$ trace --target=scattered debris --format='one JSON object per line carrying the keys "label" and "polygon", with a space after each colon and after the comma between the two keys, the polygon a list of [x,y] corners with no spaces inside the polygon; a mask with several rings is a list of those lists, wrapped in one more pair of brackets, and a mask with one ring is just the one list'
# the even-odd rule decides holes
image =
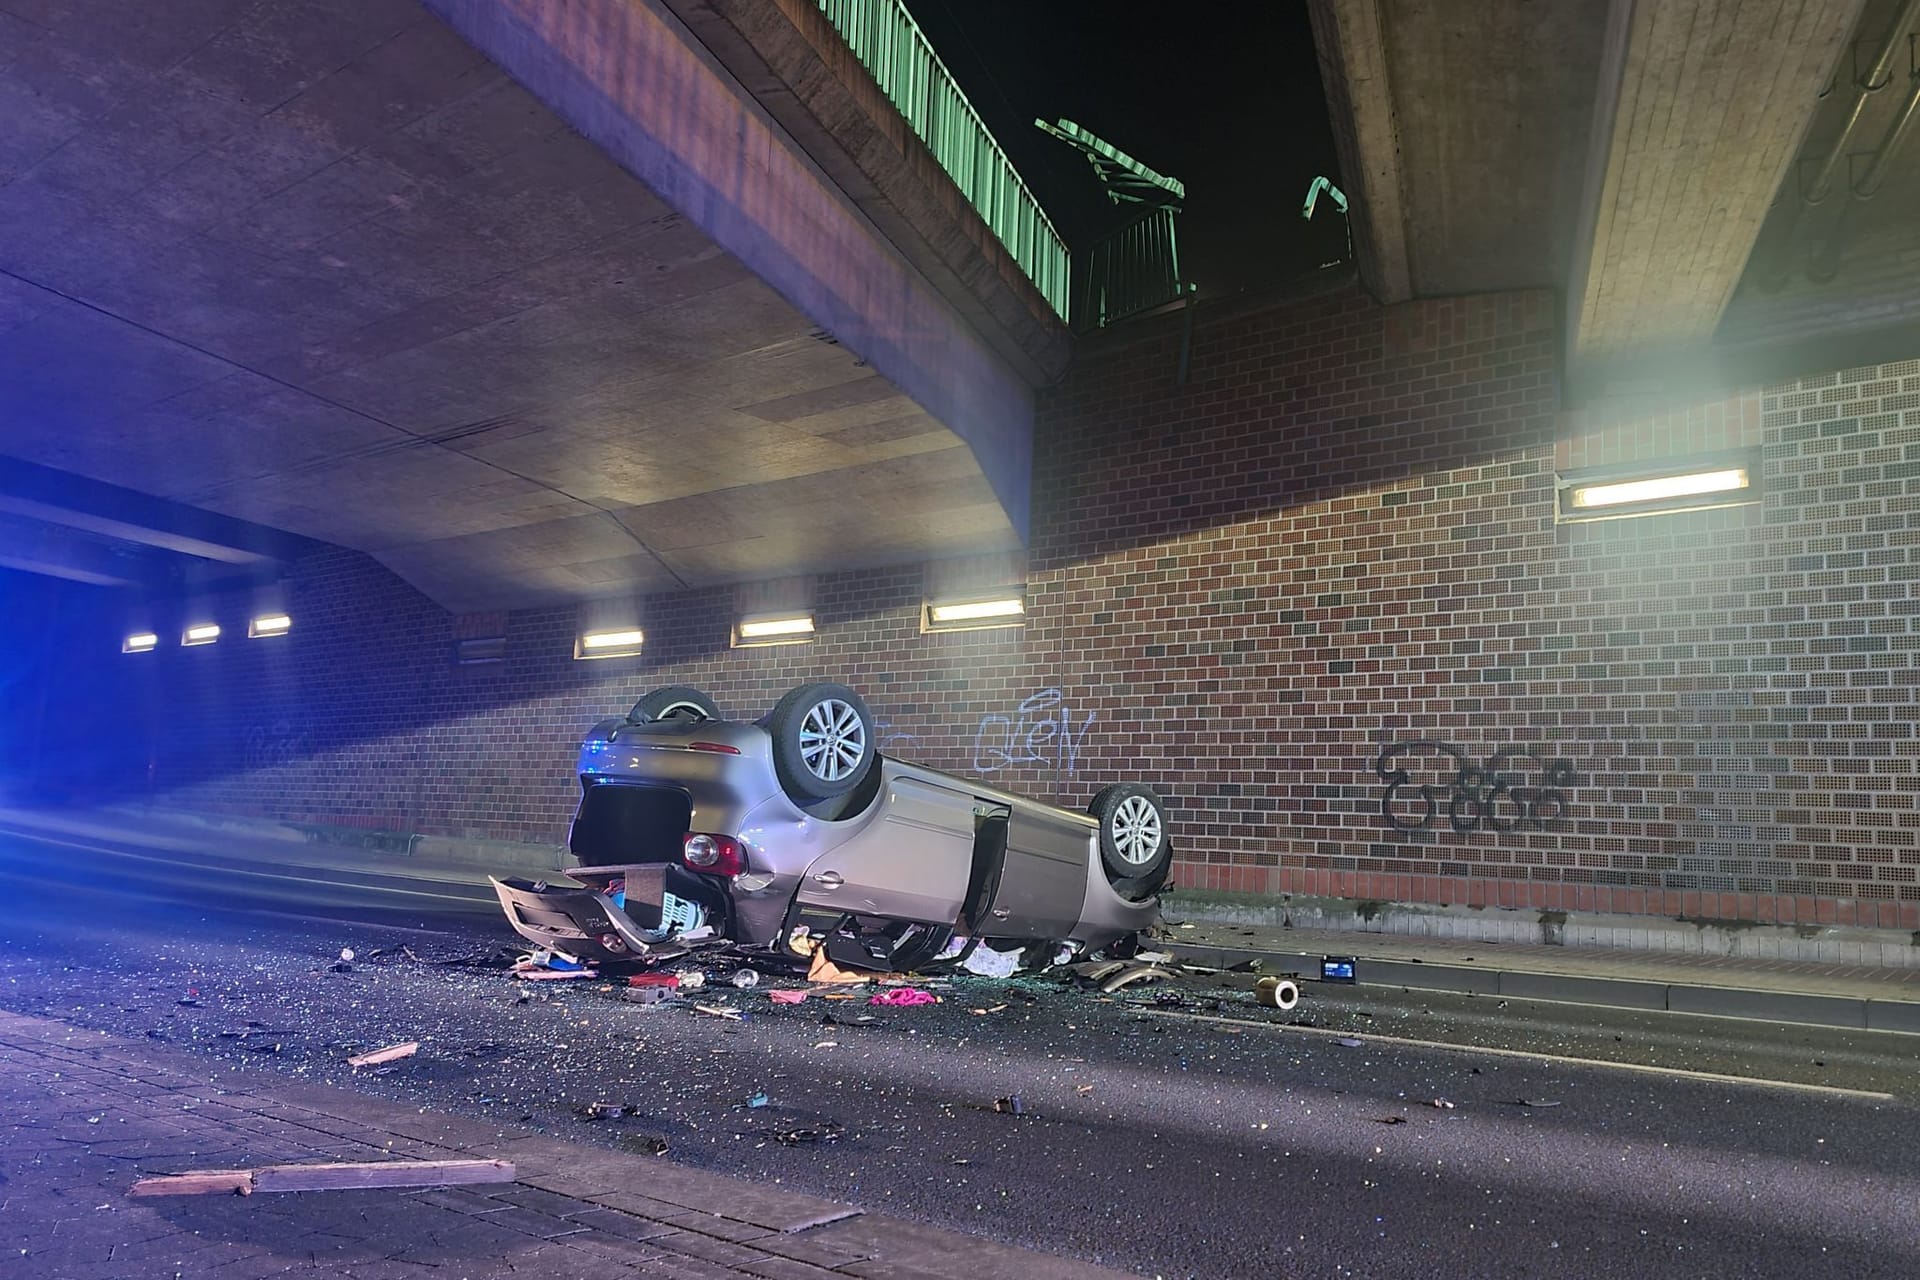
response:
{"label": "scattered debris", "polygon": [[1388,1115],[1390,1116],[1377,1117],[1375,1122],[1386,1125],[1398,1125],[1407,1123],[1406,1117],[1399,1115]]}
{"label": "scattered debris", "polygon": [[677,974],[649,972],[629,976],[626,981],[629,987],[647,987],[677,989],[682,985]]}
{"label": "scattered debris", "polygon": [[639,1108],[630,1103],[614,1103],[596,1102],[575,1108],[575,1114],[584,1121],[614,1120],[640,1115]]}
{"label": "scattered debris", "polygon": [[1513,1099],[1511,1104],[1529,1108],[1539,1109],[1557,1107],[1561,1105],[1560,1101],[1550,1100]]}
{"label": "scattered debris", "polygon": [[1015,1093],[996,1100],[993,1108],[996,1113],[1018,1115],[1026,1114],[1021,1094]]}
{"label": "scattered debris", "polygon": [[626,1139],[622,1145],[643,1154],[663,1157],[669,1150],[668,1141],[663,1137],[651,1135]]}
{"label": "scattered debris", "polygon": [[682,969],[669,976],[674,978],[679,988],[686,990],[695,990],[704,987],[706,983],[706,975],[703,971],[691,969]]}
{"label": "scattered debris", "polygon": [[1012,976],[1019,967],[1020,951],[1000,952],[982,943],[976,946],[960,967],[970,973],[980,976],[996,978],[1006,978]]}
{"label": "scattered debris", "polygon": [[1293,975],[1261,977],[1257,982],[1255,992],[1257,1002],[1265,1006],[1289,1012],[1298,1005],[1301,995],[1299,984]]}
{"label": "scattered debris", "polygon": [[1140,981],[1157,981],[1175,976],[1171,971],[1152,964],[1143,964],[1130,967],[1106,979],[1101,985],[1101,992],[1111,994]]}
{"label": "scattered debris", "polygon": [[780,1004],[796,1005],[803,1002],[809,993],[803,989],[774,989],[767,993],[772,1002]]}
{"label": "scattered debris", "polygon": [[744,990],[756,987],[760,980],[760,974],[752,968],[742,968],[737,970],[731,975],[730,982],[735,988]]}
{"label": "scattered debris", "polygon": [[927,1005],[939,1003],[939,997],[926,990],[909,987],[894,987],[872,995],[868,1001],[870,1005],[909,1007]]}
{"label": "scattered debris", "polygon": [[821,948],[814,952],[807,976],[808,981],[817,984],[858,984],[867,982],[876,976],[844,969],[829,959],[825,949]]}
{"label": "scattered debris", "polygon": [[971,1014],[982,1016],[996,1014],[1007,1009],[1010,1006],[1004,1003],[987,1007],[977,1007],[970,1010]]}
{"label": "scattered debris", "polygon": [[759,1090],[748,1096],[743,1104],[750,1109],[755,1109],[767,1107],[770,1101],[769,1096],[764,1090]]}
{"label": "scattered debris", "polygon": [[1343,1047],[1353,1048],[1362,1047],[1365,1043],[1362,1039],[1351,1037],[1344,1037],[1337,1042]]}
{"label": "scattered debris", "polygon": [[770,1135],[775,1141],[788,1146],[838,1141],[844,1132],[843,1125],[829,1121],[813,1127],[805,1127],[779,1131]]}
{"label": "scattered debris", "polygon": [[1455,1103],[1445,1098],[1436,1098],[1432,1100],[1431,1105],[1437,1109],[1455,1109]]}
{"label": "scattered debris", "polygon": [[744,1021],[744,1015],[741,1010],[727,1006],[697,1004],[693,1007],[698,1013],[734,1021]]}
{"label": "scattered debris", "polygon": [[401,1187],[428,1187],[513,1182],[516,1177],[515,1165],[502,1159],[273,1165],[250,1170],[203,1170],[140,1179],[133,1184],[130,1195],[141,1196],[220,1194]]}
{"label": "scattered debris", "polygon": [[348,1066],[356,1068],[382,1064],[414,1056],[418,1051],[420,1046],[418,1041],[409,1041],[388,1046],[349,1057],[346,1061]]}

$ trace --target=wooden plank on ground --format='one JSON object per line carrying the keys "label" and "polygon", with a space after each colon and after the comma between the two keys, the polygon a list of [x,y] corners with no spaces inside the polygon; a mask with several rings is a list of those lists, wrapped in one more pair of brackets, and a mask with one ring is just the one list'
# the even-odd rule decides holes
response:
{"label": "wooden plank on ground", "polygon": [[133,1196],[181,1195],[411,1187],[431,1187],[512,1182],[517,1178],[513,1163],[503,1160],[447,1160],[275,1165],[251,1170],[192,1171],[181,1174],[142,1179],[134,1184]]}
{"label": "wooden plank on ground", "polygon": [[252,1189],[252,1172],[247,1170],[208,1170],[145,1178],[136,1181],[131,1190],[133,1196],[153,1196],[219,1194],[249,1194]]}
{"label": "wooden plank on ground", "polygon": [[516,1173],[512,1162],[501,1160],[447,1160],[443,1161],[395,1161],[309,1165],[290,1164],[264,1167],[253,1171],[253,1187],[256,1192],[458,1185],[514,1181]]}

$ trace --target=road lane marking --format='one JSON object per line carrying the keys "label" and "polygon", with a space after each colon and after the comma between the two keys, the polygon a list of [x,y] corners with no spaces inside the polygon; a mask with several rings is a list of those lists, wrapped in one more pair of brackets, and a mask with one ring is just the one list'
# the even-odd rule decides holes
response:
{"label": "road lane marking", "polygon": [[1758,1077],[1746,1077],[1647,1064],[1555,1054],[1547,1052],[1457,1044],[1449,1042],[1303,1026],[1278,1022],[1250,1021],[1171,1010],[1147,1008],[1140,1011],[1154,1016],[1210,1023],[1243,1029],[1251,1028],[1341,1039],[1358,1039],[1370,1044],[1380,1044],[1517,1058],[1535,1061],[1635,1072],[1709,1082],[1793,1090],[1873,1101],[1896,1101],[1895,1094]]}

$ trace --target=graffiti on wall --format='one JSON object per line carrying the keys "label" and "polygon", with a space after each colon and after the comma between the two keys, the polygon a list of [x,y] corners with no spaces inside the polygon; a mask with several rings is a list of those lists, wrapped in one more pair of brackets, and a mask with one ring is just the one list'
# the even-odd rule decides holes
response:
{"label": "graffiti on wall", "polygon": [[1481,829],[1508,831],[1522,825],[1542,827],[1565,815],[1567,808],[1566,792],[1576,784],[1571,763],[1566,758],[1544,758],[1523,747],[1502,747],[1476,766],[1464,747],[1438,740],[1418,739],[1385,745],[1373,767],[1386,788],[1382,800],[1382,815],[1396,830],[1427,830],[1442,812],[1455,832],[1465,834]]}
{"label": "graffiti on wall", "polygon": [[286,720],[279,720],[271,723],[257,723],[249,727],[244,735],[245,768],[249,770],[265,769],[288,764],[308,753],[308,733],[305,725]]}
{"label": "graffiti on wall", "polygon": [[1051,766],[1070,777],[1075,774],[1080,747],[1096,716],[1091,710],[1076,726],[1074,713],[1058,688],[1046,688],[1025,697],[1011,715],[989,713],[981,718],[975,736],[971,762],[974,772],[986,775],[1011,766],[1036,765]]}

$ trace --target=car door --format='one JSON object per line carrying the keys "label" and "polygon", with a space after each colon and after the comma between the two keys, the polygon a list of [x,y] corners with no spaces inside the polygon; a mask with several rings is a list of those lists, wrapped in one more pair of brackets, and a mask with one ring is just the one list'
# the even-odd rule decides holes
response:
{"label": "car door", "polygon": [[1075,933],[1086,898],[1090,852],[1097,828],[1095,821],[1026,800],[1010,805],[1005,862],[981,927],[989,936],[1060,939]]}
{"label": "car door", "polygon": [[879,796],[864,817],[860,830],[809,864],[796,895],[801,905],[861,915],[945,925],[955,922],[970,876],[974,829],[974,806],[972,794],[940,786],[925,778],[901,772],[888,760]]}

